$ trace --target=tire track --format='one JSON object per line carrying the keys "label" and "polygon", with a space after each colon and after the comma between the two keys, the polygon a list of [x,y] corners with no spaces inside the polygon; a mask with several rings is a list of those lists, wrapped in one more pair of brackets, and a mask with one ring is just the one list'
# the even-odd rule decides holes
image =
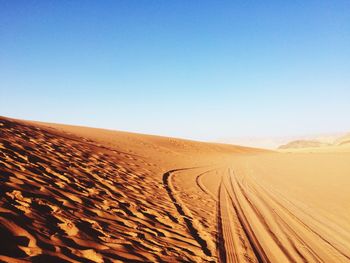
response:
{"label": "tire track", "polygon": [[227,191],[225,187],[221,181],[219,192],[219,203],[220,225],[220,235],[223,241],[219,248],[225,252],[219,253],[221,255],[220,260],[223,262],[243,262],[239,256],[237,235],[236,235],[233,223],[233,214],[229,206],[227,195]]}
{"label": "tire track", "polygon": [[212,239],[208,238],[207,233],[199,222],[199,218],[195,218],[179,197],[172,184],[172,176],[183,169],[170,171],[164,174],[163,181],[165,187],[178,212],[183,219],[190,233],[200,246],[207,257],[218,257],[219,262],[346,262],[349,258],[346,252],[341,251],[337,246],[318,233],[286,206],[270,191],[266,189],[252,178],[235,174],[232,168],[226,169],[218,167],[192,176],[193,185],[198,187],[207,197],[216,202],[216,252],[211,245]]}
{"label": "tire track", "polygon": [[[189,232],[192,236],[197,242],[206,256],[211,257],[215,256],[215,252],[213,250],[214,245],[211,244],[211,240],[206,234],[203,230],[201,225],[198,220],[196,220],[186,206],[177,195],[175,190],[173,186],[172,179],[173,173],[181,171],[188,169],[177,169],[175,170],[171,170],[163,174],[163,185],[166,190],[176,209],[181,216]],[[190,169],[192,168],[187,168]]]}
{"label": "tire track", "polygon": [[[309,226],[272,196],[266,189],[254,188],[260,184],[245,180],[246,178],[239,180],[234,174],[229,177],[231,187],[237,198],[241,198],[236,202],[241,205],[244,203],[248,204],[244,207],[245,212],[252,211],[254,215],[265,229],[259,236],[263,242],[263,246],[269,249],[268,257],[272,259],[278,251],[279,255],[276,260],[283,254],[289,262],[347,262],[348,258],[346,254],[339,251],[331,242],[327,242],[314,232]],[[275,249],[273,250],[265,245],[268,238],[273,240]],[[315,235],[322,240],[317,240],[310,236],[311,233]],[[255,221],[254,230],[258,226]],[[336,250],[332,252],[330,248]],[[240,197],[236,196],[239,192]]]}
{"label": "tire track", "polygon": [[220,200],[220,196],[222,185],[222,177],[221,179],[218,191],[217,206],[217,238],[216,236],[217,244],[217,252],[219,259],[220,262],[226,262],[226,254],[225,241],[223,235],[223,227],[222,223],[221,204]]}
{"label": "tire track", "polygon": [[[298,257],[294,259],[296,260],[298,259],[304,262],[324,262],[317,254],[309,244],[309,242],[306,242],[296,230],[291,226],[291,222],[288,222],[285,217],[279,214],[271,205],[268,201],[263,198],[259,192],[252,186],[250,186],[255,193],[255,196],[262,202],[272,215],[275,221],[278,225],[288,241],[290,246],[291,246],[295,253]],[[278,202],[270,197],[272,201],[274,201],[284,209],[287,210],[283,212],[286,212],[295,219],[295,215],[285,208],[281,206]],[[266,195],[269,196],[269,193],[265,192]],[[239,187],[243,190],[241,186]]]}
{"label": "tire track", "polygon": [[196,177],[196,183],[199,188],[206,194],[210,196],[214,201],[218,202],[218,198],[207,189],[202,182],[202,177],[213,171],[216,171],[214,170],[210,170],[205,172],[204,172],[200,174]]}
{"label": "tire track", "polygon": [[218,229],[221,224],[221,231],[220,235],[223,236],[223,240],[224,244],[219,246],[219,254],[224,254],[220,250],[225,251],[225,258],[220,258],[222,262],[270,262],[249,224],[236,198],[232,196],[227,185],[228,183],[227,174],[224,174],[220,188],[219,194]]}
{"label": "tire track", "polygon": [[[260,200],[272,215],[279,226],[281,230],[286,236],[296,252],[303,261],[309,262],[311,257],[315,262],[324,262],[320,255],[316,252],[315,247],[319,251],[323,250],[320,247],[321,243],[316,244],[308,237],[301,234],[305,231],[297,231],[296,228],[302,228],[306,230],[306,232],[312,233],[323,241],[332,249],[333,249],[348,260],[350,259],[349,255],[344,252],[304,222],[291,211],[276,198],[272,194],[259,184],[255,182],[248,187],[254,192],[254,196]],[[304,248],[307,254],[303,255],[298,249],[297,247]],[[244,191],[243,187],[239,182],[240,191]],[[303,257],[308,256],[308,260]],[[255,188],[259,186],[259,189]],[[293,243],[297,241],[297,244]],[[324,257],[328,257],[325,254]],[[289,221],[286,219],[289,218]],[[268,198],[270,202],[267,200]],[[274,206],[277,208],[276,210]]]}
{"label": "tire track", "polygon": [[[266,218],[264,217],[259,209],[252,201],[248,196],[235,176],[229,176],[229,184],[233,193],[232,198],[232,202],[236,203],[239,216],[240,216],[247,232],[247,234],[251,240],[251,244],[255,247],[257,253],[261,258],[262,262],[269,262],[274,259],[284,260],[290,262],[295,262],[295,261],[290,253],[270,226]],[[254,228],[257,229],[258,226],[261,231],[259,237],[263,236],[264,243],[267,242],[270,244],[269,247],[259,241],[258,237],[255,233]],[[249,212],[250,220],[254,220],[255,226],[249,223],[247,216]],[[243,202],[247,204],[248,206],[243,207]],[[264,251],[266,247],[268,250]],[[241,199],[239,195],[242,197]]]}

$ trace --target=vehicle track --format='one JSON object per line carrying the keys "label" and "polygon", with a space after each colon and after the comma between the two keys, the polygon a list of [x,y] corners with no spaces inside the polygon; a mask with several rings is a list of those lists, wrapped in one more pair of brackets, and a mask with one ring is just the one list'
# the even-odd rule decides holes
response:
{"label": "vehicle track", "polygon": [[[268,210],[272,215],[276,224],[281,231],[281,235],[285,236],[286,241],[294,251],[293,261],[314,262],[322,262],[322,260],[313,249],[310,245],[310,242],[306,242],[302,237],[292,226],[292,222],[288,221],[285,214],[283,214],[287,212],[294,219],[300,220],[288,210],[284,206],[283,209],[286,209],[282,215],[281,212],[276,212],[280,209],[277,209],[268,202],[261,194],[257,192],[254,186],[250,185],[250,189],[254,190],[254,194],[262,203]],[[270,199],[273,201],[277,204],[277,200]],[[241,190],[243,191],[241,184],[240,186]],[[269,193],[264,193],[267,195]]]}
{"label": "vehicle track", "polygon": [[[226,262],[226,253],[225,242],[222,232],[223,234],[223,229],[222,218],[220,202],[218,200],[217,203],[217,219],[216,217],[217,225],[217,230],[216,241],[218,257],[220,262]],[[222,184],[222,177],[220,182],[218,196],[220,196]],[[219,200],[220,200],[220,198],[216,199]]]}
{"label": "vehicle track", "polygon": [[[217,257],[219,262],[317,262],[347,262],[349,258],[346,251],[342,251],[318,233],[300,217],[286,206],[270,191],[266,189],[253,179],[243,174],[236,175],[232,168],[217,168],[199,173],[196,177],[192,175],[183,178],[192,178],[193,184],[202,192],[204,198],[209,198],[216,203],[216,215],[213,219],[216,224],[216,235],[210,238],[207,231],[200,222],[199,218],[195,218],[191,212],[191,202],[186,201],[188,208],[181,199],[179,194],[173,185],[172,177],[179,172],[187,172],[183,169],[170,171],[164,174],[163,179],[164,185],[179,214],[183,219],[190,233],[202,248],[204,254],[209,257]],[[212,245],[216,237],[216,249]],[[210,184],[211,180],[210,175],[216,183]]]}
{"label": "vehicle track", "polygon": [[[235,199],[234,194],[228,186],[229,182],[229,174],[225,171],[222,177],[222,182],[220,186],[219,199],[219,205],[221,217],[219,222],[222,226],[222,234],[224,237],[224,245],[226,254],[225,259],[221,259],[222,262],[270,262],[264,252],[253,232],[245,216],[238,203]],[[221,245],[218,250],[223,249]]]}
{"label": "vehicle track", "polygon": [[189,169],[178,169],[174,170],[171,170],[163,174],[163,184],[165,188],[177,211],[183,220],[189,232],[201,247],[203,252],[207,257],[211,257],[215,256],[215,251],[213,251],[213,247],[216,247],[211,243],[211,239],[208,236],[203,229],[203,227],[199,221],[195,218],[193,216],[191,212],[181,200],[178,196],[172,182],[172,178],[175,173]]}
{"label": "vehicle track", "polygon": [[[275,233],[273,228],[271,227],[267,218],[265,218],[258,206],[252,201],[242,187],[239,181],[232,173],[229,179],[229,183],[233,193],[233,202],[237,204],[238,209],[247,230],[249,230],[249,235],[252,239],[252,243],[255,245],[259,252],[259,254],[264,256],[263,259],[264,262],[270,261],[270,259],[279,259],[288,262],[295,262],[292,257],[292,256],[281,241],[279,236]],[[266,244],[269,244],[268,248]],[[265,244],[261,243],[264,242]]]}
{"label": "vehicle track", "polygon": [[206,194],[212,198],[213,200],[217,202],[218,200],[218,198],[206,188],[202,182],[202,178],[205,174],[206,175],[211,172],[216,171],[214,170],[210,170],[205,172],[204,172],[200,174],[197,176],[196,177],[196,183],[199,188]]}
{"label": "vehicle track", "polygon": [[[231,176],[230,179],[231,187],[235,184],[245,199],[256,213],[272,237],[283,253],[288,257],[291,262],[333,262],[335,257],[338,258],[339,262],[344,262],[349,259],[349,256],[344,252],[337,248],[337,247],[314,230],[279,201],[269,192],[262,188],[256,189],[259,185],[253,181],[249,183],[245,180],[234,180],[235,176]],[[277,234],[274,233],[278,233],[279,237],[277,239]],[[324,252],[328,249],[328,253]]]}

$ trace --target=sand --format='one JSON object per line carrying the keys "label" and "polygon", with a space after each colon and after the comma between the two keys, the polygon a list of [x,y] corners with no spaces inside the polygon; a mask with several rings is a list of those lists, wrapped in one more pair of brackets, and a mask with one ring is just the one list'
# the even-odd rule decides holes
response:
{"label": "sand", "polygon": [[81,127],[16,120],[0,117],[0,239],[0,261],[7,262],[350,262],[350,156],[347,150],[316,152],[276,152],[230,145],[205,143],[171,138]]}

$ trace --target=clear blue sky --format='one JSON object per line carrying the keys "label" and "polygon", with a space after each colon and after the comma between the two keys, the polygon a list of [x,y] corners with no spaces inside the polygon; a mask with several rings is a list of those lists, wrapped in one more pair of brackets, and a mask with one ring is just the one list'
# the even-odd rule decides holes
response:
{"label": "clear blue sky", "polygon": [[137,0],[113,1],[32,1],[0,0],[0,115],[18,118],[82,125],[205,140],[227,137],[262,136],[277,136],[329,132],[350,130],[350,1],[190,1]]}

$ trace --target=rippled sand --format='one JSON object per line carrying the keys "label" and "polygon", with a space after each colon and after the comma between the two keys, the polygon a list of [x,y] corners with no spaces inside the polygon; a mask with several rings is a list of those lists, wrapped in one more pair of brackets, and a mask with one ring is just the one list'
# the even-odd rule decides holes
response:
{"label": "rippled sand", "polygon": [[0,260],[7,262],[181,262],[350,262],[350,154],[346,151],[319,153],[278,153],[236,146],[195,142],[185,140],[89,128],[21,121],[0,117],[0,195]]}

